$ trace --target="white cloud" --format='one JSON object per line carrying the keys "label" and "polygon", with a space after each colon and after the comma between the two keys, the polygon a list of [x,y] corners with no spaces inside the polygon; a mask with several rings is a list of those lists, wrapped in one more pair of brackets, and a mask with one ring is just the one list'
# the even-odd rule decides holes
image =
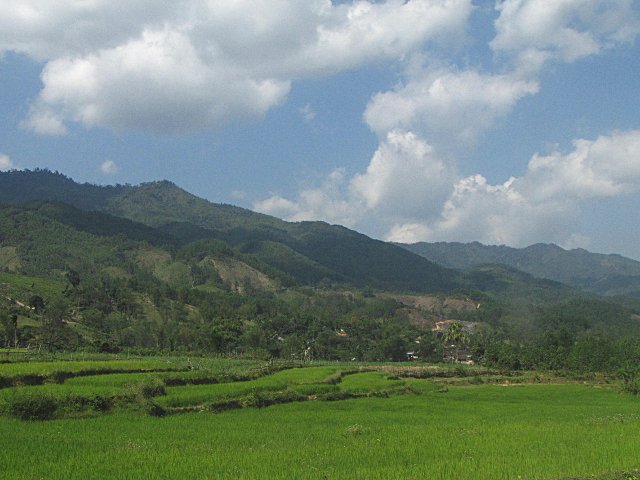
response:
{"label": "white cloud", "polygon": [[44,0],[0,0],[0,55],[7,51],[19,52],[41,61],[45,61],[60,57],[88,54],[100,49],[111,48],[139,35],[143,28],[158,28],[165,24],[166,20],[188,10],[188,2],[181,0],[138,0],[134,2],[111,0],[64,0],[55,2]]}
{"label": "white cloud", "polygon": [[379,2],[361,0],[336,5],[327,0],[196,0],[135,2],[96,0],[90,2],[74,0],[53,4],[40,0],[27,0],[19,3],[0,0],[0,51],[17,51],[46,62],[42,75],[43,88],[25,125],[40,133],[63,134],[65,122],[72,121],[88,127],[100,126],[115,129],[131,129],[175,133],[214,127],[239,119],[258,117],[286,99],[292,80],[337,72],[384,60],[396,60],[422,47],[426,42],[461,36],[471,9],[471,0],[390,0]]}
{"label": "white cloud", "polygon": [[306,104],[305,106],[298,109],[299,112],[306,123],[312,122],[315,118],[316,117],[316,113],[312,106],[310,104]]}
{"label": "white cloud", "polygon": [[439,215],[439,207],[448,197],[456,174],[435,153],[432,147],[414,133],[397,130],[390,132],[374,154],[366,172],[354,175],[351,179],[346,179],[344,170],[335,169],[319,187],[302,189],[294,201],[276,195],[254,204],[254,208],[258,211],[294,221],[319,219],[352,227],[357,226],[360,221],[366,221],[369,228],[377,224],[383,228],[386,224],[416,217],[425,218]]}
{"label": "white cloud", "polygon": [[497,119],[509,113],[518,100],[527,95],[537,93],[538,85],[536,81],[523,80],[511,75],[501,75],[483,74],[473,70],[459,71],[438,70],[433,72],[420,71],[413,74],[408,83],[389,92],[379,93],[373,97],[364,114],[364,119],[371,128],[380,135],[397,128],[420,131],[442,149],[451,145],[472,145],[480,134],[492,126]]}
{"label": "white cloud", "polygon": [[504,0],[496,6],[500,13],[495,25],[497,34],[491,44],[495,51],[511,54],[517,57],[521,68],[536,71],[546,59],[555,59],[570,62],[599,52],[622,43],[631,42],[640,31],[640,18],[635,0]]}
{"label": "white cloud", "polygon": [[345,188],[345,172],[341,169],[334,169],[320,186],[315,188],[303,189],[298,195],[297,200],[293,201],[276,194],[267,199],[254,203],[254,210],[293,221],[315,220],[320,219],[333,223],[350,226],[354,225],[364,212],[357,200],[350,199]]}
{"label": "white cloud", "polygon": [[458,180],[450,197],[443,206],[440,218],[434,222],[427,219],[409,224],[397,224],[391,230],[388,238],[395,241],[442,240],[479,241],[492,244],[506,244],[520,246],[540,241],[554,241],[561,244],[574,245],[578,239],[583,246],[588,241],[583,237],[576,237],[574,232],[579,220],[581,206],[588,200],[619,196],[640,191],[640,130],[616,133],[593,140],[580,139],[574,142],[574,150],[566,154],[556,152],[547,156],[533,155],[525,174],[499,185],[492,185],[480,174]]}
{"label": "white cloud", "polygon": [[519,192],[515,178],[500,185],[490,185],[482,175],[476,175],[461,179],[454,185],[453,194],[444,204],[440,218],[433,222],[416,222],[410,225],[395,225],[388,236],[389,241],[409,241],[425,240],[432,241],[447,240],[470,241],[475,240],[489,244],[506,244],[520,246],[544,240],[560,241],[568,236],[576,225],[577,210],[575,202],[565,198],[553,198],[539,203]]}
{"label": "white cloud", "polygon": [[428,216],[431,212],[432,205],[439,205],[447,198],[455,173],[436,153],[433,148],[416,134],[399,130],[392,130],[381,143],[373,156],[365,173],[355,175],[350,183],[351,197],[379,215],[396,220],[403,217]]}
{"label": "white cloud", "polygon": [[231,191],[231,197],[238,200],[243,200],[247,198],[247,192],[243,190],[235,190]]}
{"label": "white cloud", "polygon": [[588,245],[588,239],[575,233],[579,225],[581,208],[586,201],[640,192],[640,130],[618,132],[592,140],[576,140],[572,151],[567,153],[555,152],[547,156],[533,155],[523,176],[511,178],[502,184],[492,185],[480,174],[460,178],[436,153],[432,147],[413,133],[398,131],[391,132],[374,155],[365,173],[354,175],[348,182],[342,171],[334,171],[321,187],[303,190],[295,201],[277,195],[254,205],[257,210],[291,220],[321,219],[349,226],[366,225],[369,230],[384,230],[386,240],[410,243],[420,241],[479,241],[489,244],[506,244],[518,246],[551,241],[567,246]]}
{"label": "white cloud", "polygon": [[41,75],[44,85],[31,118],[60,116],[90,126],[105,126],[116,130],[141,128],[160,133],[175,133],[196,130],[204,126],[218,125],[235,118],[258,116],[281,101],[289,91],[289,83],[270,80],[254,81],[230,69],[212,69],[203,63],[187,38],[180,34],[168,30],[160,32],[145,32],[141,38],[120,47],[79,59],[63,58],[49,62]]}
{"label": "white cloud", "polygon": [[[335,169],[321,185],[302,189],[292,200],[276,195],[255,204],[255,209],[293,220],[319,219],[383,232],[392,240],[475,240],[516,245],[553,240],[566,245],[584,244],[587,240],[574,234],[582,203],[590,199],[617,196],[639,191],[638,131],[576,141],[572,152],[533,156],[525,174],[494,186],[480,174],[463,177],[457,172],[456,155],[468,152],[480,135],[509,114],[520,99],[538,93],[540,69],[549,61],[572,62],[634,40],[640,31],[638,8],[635,0],[505,0],[496,2],[498,11],[493,42],[494,64],[485,68],[451,66],[452,57],[436,58],[441,51],[429,47],[451,44],[464,35],[472,7],[472,0],[355,0],[341,3],[328,0],[159,0],[69,0],[54,2],[42,0],[0,1],[0,52],[17,51],[43,62],[42,88],[22,125],[42,134],[63,135],[71,122],[90,127],[170,133],[189,132],[221,126],[233,121],[259,117],[286,99],[295,81],[383,62],[428,58],[420,67],[409,66],[397,87],[372,97],[363,117],[380,142],[365,171],[348,177],[344,169]],[[315,110],[309,104],[298,111],[306,121],[314,120]]]}
{"label": "white cloud", "polygon": [[112,175],[118,172],[119,169],[117,165],[114,161],[110,160],[106,160],[100,165],[100,170],[103,174],[108,175]]}
{"label": "white cloud", "polygon": [[9,156],[0,153],[0,171],[7,171],[15,168],[15,166]]}
{"label": "white cloud", "polygon": [[32,105],[30,111],[29,117],[21,123],[21,127],[31,130],[39,134],[55,136],[59,136],[67,134],[68,130],[64,124],[62,119],[59,114],[49,109],[43,108],[37,105]]}

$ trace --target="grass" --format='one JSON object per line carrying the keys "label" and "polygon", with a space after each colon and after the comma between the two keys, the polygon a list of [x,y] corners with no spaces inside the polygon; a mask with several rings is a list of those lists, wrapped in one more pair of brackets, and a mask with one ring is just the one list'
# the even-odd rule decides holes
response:
{"label": "grass", "polygon": [[0,387],[7,387],[21,385],[36,385],[48,382],[62,382],[69,377],[124,372],[159,371],[167,371],[186,370],[187,364],[169,360],[111,360],[109,361],[78,361],[56,362],[21,362],[0,364]]}
{"label": "grass", "polygon": [[28,300],[27,295],[39,295],[45,298],[50,298],[61,294],[64,288],[65,283],[62,279],[58,280],[49,278],[36,277],[9,273],[5,272],[0,272],[0,284],[7,284],[13,288],[14,292],[25,298],[20,298],[24,301]]}
{"label": "grass", "polygon": [[[472,369],[451,376],[446,369],[329,364],[283,369],[284,365],[214,358],[156,358],[117,360],[103,360],[13,363],[0,365],[3,378],[20,379],[33,374],[47,383],[34,386],[11,386],[0,391],[0,476],[4,479],[192,478],[295,479],[440,479],[637,480],[640,463],[635,452],[640,451],[640,404],[635,396],[620,393],[612,386],[594,381],[586,385],[554,376],[526,373],[517,377]],[[185,412],[201,411],[157,418],[144,413]]]}
{"label": "grass", "polygon": [[386,390],[401,386],[405,384],[405,382],[401,380],[389,380],[387,374],[382,372],[368,372],[364,373],[356,374],[345,376],[340,385],[340,390],[353,394],[363,394],[374,391]]}
{"label": "grass", "polygon": [[150,398],[164,394],[166,385],[225,382],[241,379],[246,380],[268,373],[278,365],[258,369],[258,363],[250,360],[162,358],[163,359],[129,360],[38,362],[13,363],[0,365],[0,380],[5,388],[0,389],[0,412],[23,419],[48,419],[99,413],[115,409],[131,408],[138,409],[142,408],[160,413]]}
{"label": "grass", "polygon": [[[321,366],[286,370],[250,381],[244,382],[223,383],[208,385],[194,385],[183,387],[168,387],[166,396],[157,399],[158,403],[164,407],[173,408],[178,408],[202,405],[233,400],[240,400],[244,397],[259,392],[274,392],[281,391],[291,388],[295,389],[304,386],[320,384],[324,387],[329,387],[324,382],[340,370],[340,366]],[[312,389],[312,391],[331,390],[330,388],[320,388]],[[303,394],[310,394],[308,389],[301,389]]]}
{"label": "grass", "polygon": [[[300,479],[519,479],[593,478],[589,475],[605,475],[602,479],[634,478],[606,472],[630,470],[638,467],[640,408],[637,399],[609,389],[570,384],[505,387],[494,385],[450,387],[448,393],[353,399],[340,402],[309,402],[278,405],[265,409],[241,409],[218,414],[185,414],[160,419],[128,413],[76,420],[56,420],[48,422],[21,422],[6,418],[0,419],[0,469],[5,479],[43,478],[54,479],[142,478],[157,479],[187,478]],[[353,383],[374,383],[374,377],[365,373]],[[429,383],[429,379],[411,381]]]}

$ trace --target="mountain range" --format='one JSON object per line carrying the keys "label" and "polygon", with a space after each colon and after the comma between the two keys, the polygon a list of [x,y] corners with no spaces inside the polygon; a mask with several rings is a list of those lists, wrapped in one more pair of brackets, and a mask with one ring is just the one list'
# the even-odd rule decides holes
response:
{"label": "mountain range", "polygon": [[[44,342],[57,348],[99,342],[110,344],[162,348],[186,347],[224,352],[254,349],[281,356],[285,344],[313,344],[325,358],[360,358],[378,359],[397,356],[384,348],[408,348],[416,337],[424,338],[437,321],[451,318],[483,325],[511,338],[526,338],[562,324],[574,332],[597,331],[619,336],[640,329],[637,317],[639,302],[630,297],[607,299],[593,293],[637,295],[634,283],[640,276],[640,263],[618,256],[604,256],[581,251],[566,251],[552,245],[535,245],[526,249],[452,243],[401,245],[376,240],[344,227],[320,222],[289,222],[234,206],[213,203],[188,193],[167,180],[133,185],[100,186],[78,183],[60,173],[40,170],[0,172],[0,321],[0,339]],[[18,336],[9,319],[17,314]],[[389,347],[392,338],[403,340]]]}
{"label": "mountain range", "polygon": [[211,238],[219,239],[245,253],[253,256],[302,284],[312,284],[325,280],[363,287],[424,292],[448,291],[461,286],[460,275],[455,271],[441,267],[392,244],[374,240],[352,230],[319,222],[291,223],[234,206],[212,203],[191,194],[166,181],[148,183],[137,186],[122,185],[102,187],[89,184],[79,184],[61,174],[47,171],[14,171],[0,174],[0,204],[13,205],[27,205],[33,202],[56,202],[66,204],[85,212],[98,212],[104,215],[80,213],[58,216],[57,220],[70,224],[84,220],[80,229],[92,231],[104,225],[115,226],[118,222],[117,218],[130,220],[124,228],[128,231],[132,229],[138,237],[180,246],[202,239]]}
{"label": "mountain range", "polygon": [[640,262],[615,254],[596,254],[583,249],[566,250],[554,244],[535,244],[521,249],[504,246],[487,246],[477,242],[469,243],[445,242],[431,243],[421,242],[412,244],[397,244],[408,250],[443,266],[463,271],[471,270],[485,264],[499,264],[514,268],[540,278],[551,279],[573,287],[603,295],[629,295],[640,297]]}

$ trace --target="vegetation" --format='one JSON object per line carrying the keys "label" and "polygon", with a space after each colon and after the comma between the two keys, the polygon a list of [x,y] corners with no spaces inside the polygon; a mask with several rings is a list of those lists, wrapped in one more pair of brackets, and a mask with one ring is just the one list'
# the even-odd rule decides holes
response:
{"label": "vegetation", "polygon": [[[556,376],[545,377],[534,373],[506,375],[473,367],[394,365],[314,365],[291,369],[285,364],[263,364],[204,358],[117,360],[102,360],[101,374],[65,378],[62,383],[0,389],[3,415],[0,419],[0,470],[5,478],[119,478],[123,476],[154,478],[369,478],[586,479],[629,480],[638,466],[635,453],[640,446],[636,433],[640,420],[635,396],[619,394],[621,385],[610,378],[593,379],[587,384]],[[143,370],[163,362],[184,370],[164,372],[107,373],[120,364]],[[87,367],[68,360],[52,362],[47,371],[78,372]],[[42,365],[28,364],[0,365],[10,372],[42,372]],[[207,371],[209,383],[198,385],[188,383],[198,371]],[[167,386],[182,378],[184,385]]]}
{"label": "vegetation", "polygon": [[[213,204],[188,193],[167,181],[131,186],[102,187],[76,183],[63,175],[45,170],[0,172],[0,204],[23,205],[33,202],[60,202],[88,212],[79,215],[68,207],[40,207],[40,212],[57,221],[82,231],[100,235],[125,234],[129,239],[144,240],[155,244],[165,242],[183,245],[203,238],[217,238],[240,250],[253,255],[301,283],[317,282],[324,279],[361,286],[418,291],[443,291],[461,286],[457,274],[390,244],[374,240],[347,229],[318,222],[288,223],[271,217],[228,205]],[[292,250],[297,253],[291,261],[286,253]],[[301,263],[306,267],[313,265],[314,269],[300,268]],[[25,225],[19,230],[31,229]],[[278,253],[274,259],[274,246]],[[155,230],[157,239],[152,238]]]}
{"label": "vegetation", "polygon": [[188,194],[169,182],[110,187],[77,184],[60,174],[45,171],[0,173],[0,200],[13,204],[0,207],[0,346],[31,351],[140,352],[193,352],[241,355],[262,359],[368,361],[442,360],[444,334],[432,331],[438,321],[453,320],[471,325],[464,347],[474,361],[491,367],[616,372],[629,367],[638,357],[635,339],[640,332],[639,307],[631,299],[603,299],[503,266],[481,266],[463,275],[439,267],[403,249],[373,240],[347,229],[316,222],[288,223],[231,206],[213,204]]}
{"label": "vegetation", "polygon": [[610,294],[634,294],[638,262],[539,245],[521,251],[502,247],[436,245],[442,257],[455,260],[464,273],[445,268],[407,250],[324,222],[290,223],[228,205],[217,205],[196,197],[167,182],[105,187],[76,183],[61,174],[40,170],[0,173],[0,470],[3,478],[326,478],[637,479],[640,376],[640,300],[627,296],[602,298],[579,288]]}

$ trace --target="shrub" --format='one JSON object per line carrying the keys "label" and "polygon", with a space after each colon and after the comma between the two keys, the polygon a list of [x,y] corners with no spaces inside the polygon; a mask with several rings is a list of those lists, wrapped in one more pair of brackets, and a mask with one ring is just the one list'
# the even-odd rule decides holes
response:
{"label": "shrub", "polygon": [[212,403],[207,406],[207,410],[212,412],[217,413],[229,410],[238,409],[243,408],[243,403],[239,400],[234,400],[221,401],[220,402]]}
{"label": "shrub", "polygon": [[106,412],[112,408],[112,399],[107,398],[100,395],[96,395],[88,398],[88,404],[93,410],[101,412]]}
{"label": "shrub", "polygon": [[29,421],[36,420],[47,420],[53,418],[58,408],[58,405],[55,399],[47,395],[28,393],[22,393],[9,397],[7,404],[7,413],[12,416],[20,419]]}
{"label": "shrub", "polygon": [[138,384],[134,384],[132,387],[133,392],[144,399],[148,399],[157,396],[166,395],[166,386],[164,382],[159,378],[152,378],[144,382]]}
{"label": "shrub", "polygon": [[640,367],[628,367],[624,368],[619,371],[619,375],[623,380],[623,390],[628,393],[636,395],[640,394]]}

